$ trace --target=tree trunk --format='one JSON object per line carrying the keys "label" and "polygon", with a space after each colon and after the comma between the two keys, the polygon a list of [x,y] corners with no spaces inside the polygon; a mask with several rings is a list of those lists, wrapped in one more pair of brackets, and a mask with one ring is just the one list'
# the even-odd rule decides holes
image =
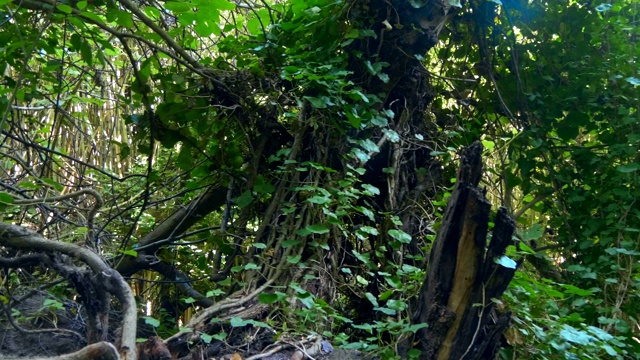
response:
{"label": "tree trunk", "polygon": [[495,308],[496,301],[506,289],[515,272],[516,263],[501,257],[512,240],[516,222],[508,216],[506,209],[500,208],[497,214],[490,242],[487,248],[487,234],[490,211],[490,204],[485,197],[485,191],[478,187],[482,171],[481,155],[482,147],[477,141],[464,152],[455,188],[449,201],[441,229],[432,248],[427,279],[423,285],[413,319],[414,323],[425,323],[429,326],[418,331],[414,340],[422,352],[421,359],[494,359],[498,348],[500,337],[509,324],[510,312],[498,313]]}

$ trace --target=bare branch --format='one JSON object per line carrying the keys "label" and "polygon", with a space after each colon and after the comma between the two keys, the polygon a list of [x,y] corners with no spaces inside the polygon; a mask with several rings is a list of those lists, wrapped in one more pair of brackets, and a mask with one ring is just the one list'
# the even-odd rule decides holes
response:
{"label": "bare branch", "polygon": [[0,223],[0,245],[23,249],[29,249],[40,252],[59,252],[78,259],[88,265],[108,291],[117,297],[123,309],[123,321],[121,337],[121,355],[128,360],[136,360],[135,347],[137,313],[135,299],[131,290],[120,274],[107,265],[98,255],[87,249],[71,243],[65,243],[53,241],[46,239],[39,234],[23,227],[4,223]]}

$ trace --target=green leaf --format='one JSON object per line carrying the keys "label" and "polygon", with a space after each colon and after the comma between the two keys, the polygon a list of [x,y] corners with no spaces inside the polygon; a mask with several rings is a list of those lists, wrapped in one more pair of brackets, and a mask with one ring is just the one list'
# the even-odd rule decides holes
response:
{"label": "green leaf", "polygon": [[40,179],[40,180],[46,184],[53,186],[56,190],[61,191],[65,188],[59,183],[51,179],[51,178],[44,177]]}
{"label": "green leaf", "polygon": [[586,332],[575,328],[568,325],[563,325],[563,329],[561,330],[559,335],[565,340],[574,343],[582,345],[586,345],[595,340],[596,338],[590,335]]}
{"label": "green leaf", "polygon": [[616,168],[617,171],[624,173],[629,173],[637,171],[639,168],[640,170],[640,164],[638,163],[631,163],[629,164],[621,165]]}
{"label": "green leaf", "polygon": [[327,226],[318,224],[320,225],[312,225],[308,226],[303,230],[306,230],[313,234],[322,234],[327,233],[329,232],[329,228]]}
{"label": "green leaf", "polygon": [[380,194],[380,190],[376,187],[372,185],[368,184],[362,184],[362,187],[365,191],[365,195],[371,196],[374,195],[378,195]]}
{"label": "green leaf", "polygon": [[6,204],[10,204],[14,203],[15,200],[14,199],[12,196],[5,192],[0,192],[0,202]]}
{"label": "green leaf", "polygon": [[589,296],[593,294],[591,291],[581,289],[575,286],[567,284],[560,285],[565,289],[564,292],[568,294],[573,294],[581,296]]}
{"label": "green leaf", "polygon": [[238,207],[243,208],[249,205],[254,199],[253,194],[249,191],[244,191],[240,196],[235,199],[235,201],[238,206]]}
{"label": "green leaf", "polygon": [[221,10],[232,10],[236,9],[236,5],[233,3],[229,1],[225,0],[199,0],[195,2],[197,3],[195,4],[207,4],[207,5],[215,8]]}
{"label": "green leaf", "polygon": [[161,323],[160,322],[160,321],[152,317],[148,316],[143,316],[145,317],[141,317],[144,319],[145,323],[155,328],[159,327]]}
{"label": "green leaf", "polygon": [[427,1],[425,0],[409,0],[409,2],[415,9],[419,9],[423,7],[427,4]]}
{"label": "green leaf", "polygon": [[359,207],[355,207],[355,210],[359,211],[364,215],[368,217],[371,221],[375,221],[375,217],[373,211],[367,208],[362,206],[357,206]]}
{"label": "green leaf", "polygon": [[166,9],[176,14],[178,14],[191,11],[193,7],[194,6],[186,2],[178,1],[166,1],[164,4]]}
{"label": "green leaf", "polygon": [[308,201],[308,202],[321,205],[322,204],[326,204],[331,202],[331,200],[329,197],[325,196],[314,196],[306,200]]}
{"label": "green leaf", "polygon": [[387,305],[388,307],[397,311],[401,311],[405,310],[408,306],[406,302],[402,301],[403,300],[390,299],[387,303]]}
{"label": "green leaf", "polygon": [[402,331],[403,333],[410,332],[414,333],[423,328],[427,328],[428,326],[428,324],[424,323],[418,323],[420,324],[415,324],[405,327]]}
{"label": "green leaf", "polygon": [[301,255],[297,255],[295,256],[288,256],[287,258],[287,262],[292,264],[296,264],[300,262],[301,258]]}
{"label": "green leaf", "polygon": [[223,295],[225,294],[225,291],[224,291],[220,289],[213,289],[215,290],[211,290],[207,291],[206,295],[205,296],[209,298],[212,297]]}
{"label": "green leaf", "polygon": [[410,235],[405,232],[400,230],[393,229],[388,231],[388,235],[402,243],[407,244],[411,242],[412,238]]}
{"label": "green leaf", "polygon": [[500,265],[504,267],[512,269],[516,269],[517,265],[517,263],[513,260],[510,258],[506,256],[501,256],[503,257],[497,258],[496,257],[495,262]]}
{"label": "green leaf", "polygon": [[374,309],[373,310],[382,312],[383,313],[390,316],[396,315],[396,310],[384,307],[374,307]]}
{"label": "green leaf", "polygon": [[380,150],[376,144],[372,140],[368,139],[364,140],[359,140],[358,143],[365,151],[372,152],[379,152]]}
{"label": "green leaf", "polygon": [[377,235],[379,234],[378,230],[374,227],[368,226],[363,226],[358,230],[371,235]]}
{"label": "green leaf", "polygon": [[394,292],[393,290],[388,290],[379,295],[379,299],[382,301],[384,301],[388,299]]}
{"label": "green leaf", "polygon": [[311,103],[315,108],[323,109],[327,107],[328,103],[329,103],[328,98],[324,97],[319,98],[315,97],[305,96],[304,99],[305,99]]}
{"label": "green leaf", "polygon": [[71,14],[73,9],[72,8],[71,6],[64,4],[57,4],[56,7],[58,10],[66,14]]}
{"label": "green leaf", "polygon": [[300,244],[302,242],[299,240],[286,240],[281,243],[282,248],[286,248]]}
{"label": "green leaf", "polygon": [[528,242],[534,240],[538,240],[544,234],[544,230],[545,230],[543,226],[539,224],[536,224],[531,227],[522,231],[520,234],[520,238],[524,241]]}
{"label": "green leaf", "polygon": [[387,129],[383,129],[383,132],[391,142],[396,143],[400,141],[400,137],[398,133],[393,130]]}
{"label": "green leaf", "polygon": [[250,323],[238,317],[232,317],[230,320],[230,325],[233,327],[243,327],[249,324]]}
{"label": "green leaf", "polygon": [[279,298],[277,294],[261,293],[260,295],[259,293],[258,299],[261,303],[266,304],[272,304],[279,300],[277,299]]}
{"label": "green leaf", "polygon": [[255,191],[260,194],[266,194],[271,193],[275,191],[275,186],[269,182],[265,180],[263,176],[259,174],[256,178],[254,186],[254,191]]}
{"label": "green leaf", "polygon": [[640,86],[640,79],[635,77],[629,77],[625,79],[626,81],[635,86]]}
{"label": "green leaf", "polygon": [[134,27],[134,23],[133,16],[131,13],[124,11],[120,11],[117,13],[117,17],[116,22],[123,27],[129,29],[133,29]]}
{"label": "green leaf", "polygon": [[351,152],[353,156],[359,160],[360,162],[365,163],[370,159],[370,156],[359,148],[353,148]]}
{"label": "green leaf", "polygon": [[207,344],[209,344],[213,339],[214,338],[213,335],[211,335],[204,333],[200,333],[200,337],[203,342]]}
{"label": "green leaf", "polygon": [[495,142],[488,140],[482,140],[482,144],[484,148],[490,151],[494,149],[495,147]]}
{"label": "green leaf", "polygon": [[136,257],[138,256],[138,252],[134,250],[130,249],[126,250],[122,250],[121,252],[122,254],[134,257]]}
{"label": "green leaf", "polygon": [[375,296],[369,292],[367,292],[366,291],[365,296],[375,307],[378,307],[379,306],[377,300]]}

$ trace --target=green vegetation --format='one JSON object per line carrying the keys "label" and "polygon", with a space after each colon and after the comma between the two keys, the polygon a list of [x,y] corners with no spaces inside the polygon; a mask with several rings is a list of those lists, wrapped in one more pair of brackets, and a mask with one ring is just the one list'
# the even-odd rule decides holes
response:
{"label": "green vegetation", "polygon": [[[512,319],[496,348],[500,359],[638,359],[640,347],[640,3],[633,0],[594,1],[454,0],[286,0],[236,1],[224,0],[108,1],[0,0],[0,217],[0,258],[5,332],[59,327],[61,332],[74,332],[89,343],[128,336],[115,328],[127,319],[127,295],[117,289],[121,275],[134,291],[140,338],[160,335],[175,356],[218,343],[223,354],[256,355],[274,341],[291,351],[323,338],[335,347],[360,350],[384,358],[438,358],[423,349],[429,325],[415,319],[438,231],[446,227],[445,210],[453,192],[463,150],[478,140],[484,146],[482,183],[494,218],[500,205],[518,223],[512,246],[494,259],[500,267],[518,268],[504,295],[475,305]],[[109,274],[73,246],[89,249],[118,273]],[[55,247],[29,242],[38,237],[60,244]],[[464,359],[483,358],[469,346]],[[82,327],[73,327],[76,314],[88,320]],[[8,223],[38,232],[27,235]],[[0,343],[0,353],[13,351]]]}

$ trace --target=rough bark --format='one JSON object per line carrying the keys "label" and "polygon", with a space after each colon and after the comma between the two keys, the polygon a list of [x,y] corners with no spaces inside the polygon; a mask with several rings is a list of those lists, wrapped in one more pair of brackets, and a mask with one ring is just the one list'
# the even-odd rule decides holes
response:
{"label": "rough bark", "polygon": [[482,171],[481,156],[482,146],[477,142],[466,150],[462,158],[462,164],[457,179],[457,183],[448,204],[442,226],[431,251],[428,275],[423,285],[413,318],[414,323],[425,323],[429,326],[417,332],[414,341],[422,352],[421,359],[492,359],[497,351],[500,337],[509,324],[510,313],[497,313],[493,299],[499,298],[506,289],[516,270],[497,264],[495,260],[503,255],[507,246],[511,244],[516,223],[507,215],[506,209],[500,208],[497,214],[490,242],[487,247],[487,233],[491,205],[485,197],[485,191],[478,187]]}

